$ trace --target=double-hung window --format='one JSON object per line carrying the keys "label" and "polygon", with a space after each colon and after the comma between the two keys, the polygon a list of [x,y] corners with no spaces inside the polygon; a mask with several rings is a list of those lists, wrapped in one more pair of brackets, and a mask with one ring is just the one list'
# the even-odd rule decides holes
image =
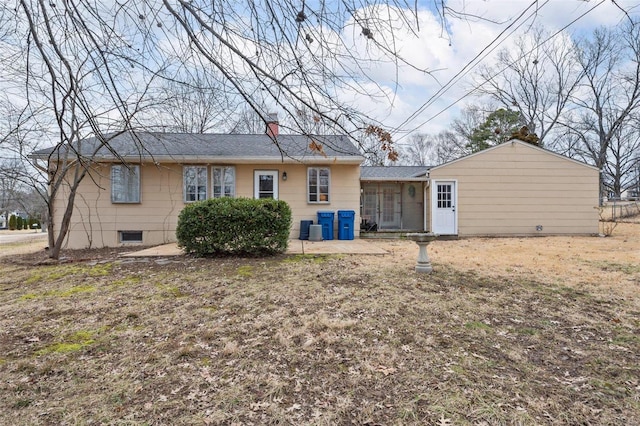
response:
{"label": "double-hung window", "polygon": [[111,166],[111,199],[112,203],[140,203],[140,165],[129,165],[119,164]]}
{"label": "double-hung window", "polygon": [[207,198],[207,166],[185,166],[183,169],[184,193],[184,201],[187,202],[201,201]]}
{"label": "double-hung window", "polygon": [[212,166],[212,172],[213,198],[228,197],[235,197],[235,167],[231,166]]}
{"label": "double-hung window", "polygon": [[329,196],[330,178],[330,168],[309,167],[308,170],[308,203],[328,203],[330,200]]}

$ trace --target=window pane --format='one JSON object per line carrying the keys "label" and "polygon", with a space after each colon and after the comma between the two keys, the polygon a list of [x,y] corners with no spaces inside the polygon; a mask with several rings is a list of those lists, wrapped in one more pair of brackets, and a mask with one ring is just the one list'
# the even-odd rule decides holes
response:
{"label": "window pane", "polygon": [[222,169],[218,167],[214,167],[213,169],[212,167],[213,181],[213,196],[214,198],[218,198],[222,196],[222,188],[221,184],[222,180],[221,173],[222,175]]}
{"label": "window pane", "polygon": [[184,184],[184,198],[185,202],[199,201],[207,198],[207,166],[186,166],[183,168]]}
{"label": "window pane", "polygon": [[259,188],[260,192],[273,192],[273,176],[267,175],[260,175],[259,180]]}
{"label": "window pane", "polygon": [[218,198],[224,196],[228,196],[232,197],[235,196],[235,167],[231,166],[216,166],[212,167],[213,181],[213,197]]}
{"label": "window pane", "polygon": [[224,175],[224,196],[228,196],[231,197],[235,196],[235,167],[226,167]]}
{"label": "window pane", "polygon": [[207,197],[207,190],[206,186],[207,182],[207,167],[196,167],[197,171],[198,193],[198,200],[205,200]]}
{"label": "window pane", "polygon": [[308,169],[308,202],[329,202],[329,192],[330,170],[329,168],[315,168],[313,167]]}
{"label": "window pane", "polygon": [[206,198],[206,186],[202,185],[198,186],[198,199],[199,201],[207,199]]}
{"label": "window pane", "polygon": [[437,208],[451,208],[452,204],[452,185],[448,184],[437,185]]}
{"label": "window pane", "polygon": [[309,185],[317,185],[318,180],[317,179],[317,169],[313,168],[310,168],[309,171],[308,175],[309,177]]}
{"label": "window pane", "polygon": [[320,180],[321,182],[324,181],[328,182],[329,174],[329,170],[327,169],[321,169],[319,170]]}
{"label": "window pane", "polygon": [[117,203],[138,203],[140,199],[140,190],[139,167],[138,165],[125,166],[126,165],[113,165],[111,169],[111,184],[112,188],[111,193],[112,202]]}

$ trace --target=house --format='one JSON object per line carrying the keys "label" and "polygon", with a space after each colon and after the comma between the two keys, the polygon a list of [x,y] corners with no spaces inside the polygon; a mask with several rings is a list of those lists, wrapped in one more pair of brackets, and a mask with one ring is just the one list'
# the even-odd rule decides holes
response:
{"label": "house", "polygon": [[[289,202],[293,215],[291,238],[299,237],[301,220],[316,220],[318,210],[355,210],[355,223],[362,223],[361,229],[379,236],[382,231],[431,231],[440,235],[469,236],[517,236],[573,234],[589,235],[598,233],[599,172],[596,168],[519,140],[514,140],[435,167],[360,167],[363,158],[346,136],[321,136],[279,135],[277,121],[269,122],[269,134],[255,135],[147,133],[117,135],[110,140],[110,150],[93,138],[83,141],[80,151],[92,159],[90,170],[78,190],[65,248],[108,247],[129,244],[155,245],[174,241],[179,212],[189,203],[213,197],[231,196],[280,199]],[[58,229],[68,193],[62,192],[54,202],[54,226]],[[50,149],[34,152],[32,158],[54,163],[56,150]]]}
{"label": "house", "polygon": [[[110,138],[109,149],[94,138],[82,141],[80,152],[91,161],[89,172],[78,188],[69,232],[64,247],[72,249],[110,247],[126,244],[156,245],[175,241],[175,232],[180,212],[188,203],[222,196],[282,199],[290,205],[293,217],[292,238],[299,237],[300,220],[316,220],[318,210],[354,210],[359,223],[359,167],[364,158],[345,135],[321,136],[280,135],[277,121],[273,120],[268,125],[268,133],[247,135],[225,134],[126,133]],[[69,191],[63,191],[54,202],[54,227],[58,230]],[[55,168],[56,151],[52,148],[33,152],[32,159],[48,161]]]}
{"label": "house", "polygon": [[519,140],[513,140],[435,167],[363,167],[361,173],[363,230],[391,231],[395,230],[418,231],[431,231],[440,235],[477,236],[516,236],[573,234],[590,235],[598,233],[599,173],[596,168]]}

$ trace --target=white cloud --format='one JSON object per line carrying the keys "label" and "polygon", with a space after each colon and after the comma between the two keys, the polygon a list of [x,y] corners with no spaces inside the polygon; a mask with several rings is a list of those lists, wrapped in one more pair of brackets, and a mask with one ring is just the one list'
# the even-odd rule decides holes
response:
{"label": "white cloud", "polygon": [[[402,64],[397,72],[393,63],[383,62],[373,69],[368,70],[374,81],[381,82],[387,91],[395,91],[395,96],[389,96],[394,104],[378,102],[373,104],[363,95],[354,95],[354,103],[373,115],[391,129],[399,125],[433,96],[437,94],[438,90],[459,72],[504,30],[505,34],[494,51],[488,53],[483,62],[489,65],[498,50],[509,46],[514,37],[538,25],[556,31],[568,26],[564,33],[574,35],[587,35],[599,26],[616,25],[627,18],[622,9],[636,18],[640,13],[640,6],[636,0],[617,0],[617,5],[608,0],[541,0],[535,3],[530,0],[449,0],[446,5],[455,11],[468,13],[466,18],[448,16],[446,30],[444,31],[434,12],[426,7],[418,10],[420,32],[416,35],[406,30],[394,30],[393,40],[402,57],[407,59],[415,68]],[[450,120],[456,116],[457,108],[445,109],[462,96],[472,87],[470,73],[445,92],[437,96],[435,101],[410,122],[405,124],[396,137],[401,136],[403,131],[414,130],[436,133],[447,128]],[[376,39],[391,40],[391,34],[375,34]],[[356,46],[362,46],[368,41],[363,37],[354,41]],[[521,19],[517,19],[520,13],[533,4]],[[422,73],[419,69],[432,70],[432,75]],[[418,129],[419,125],[430,119],[426,125]],[[461,105],[475,99],[467,98]],[[397,77],[397,87],[393,82]]]}

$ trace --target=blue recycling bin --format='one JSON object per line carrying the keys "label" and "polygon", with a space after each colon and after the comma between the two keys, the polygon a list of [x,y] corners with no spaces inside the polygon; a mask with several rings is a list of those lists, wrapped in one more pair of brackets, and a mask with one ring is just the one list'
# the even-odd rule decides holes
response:
{"label": "blue recycling bin", "polygon": [[355,211],[351,210],[338,210],[338,240],[354,240],[354,233]]}
{"label": "blue recycling bin", "polygon": [[309,238],[310,225],[314,224],[313,223],[313,220],[302,220],[300,223],[300,230],[299,239],[302,240],[308,240]]}
{"label": "blue recycling bin", "polygon": [[333,227],[334,219],[334,211],[317,211],[318,224],[322,226],[322,234],[323,240],[334,240],[334,225]]}

